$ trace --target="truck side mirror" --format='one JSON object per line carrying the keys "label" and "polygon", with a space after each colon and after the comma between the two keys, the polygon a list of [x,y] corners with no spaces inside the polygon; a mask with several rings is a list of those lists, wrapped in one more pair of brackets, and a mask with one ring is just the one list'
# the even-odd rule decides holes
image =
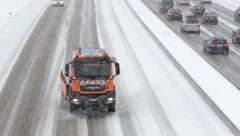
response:
{"label": "truck side mirror", "polygon": [[67,76],[68,78],[69,74],[69,63],[68,63],[66,64],[65,65],[65,76]]}
{"label": "truck side mirror", "polygon": [[120,74],[120,70],[119,63],[115,62],[117,63],[115,63],[116,75],[119,75]]}

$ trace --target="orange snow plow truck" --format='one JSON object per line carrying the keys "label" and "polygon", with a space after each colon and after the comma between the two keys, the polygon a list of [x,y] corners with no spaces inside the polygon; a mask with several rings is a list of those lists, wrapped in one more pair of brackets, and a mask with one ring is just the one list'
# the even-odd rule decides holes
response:
{"label": "orange snow plow truck", "polygon": [[94,48],[80,48],[72,50],[72,58],[70,62],[65,65],[65,73],[61,72],[60,77],[64,84],[64,89],[62,93],[64,100],[68,100],[70,104],[70,111],[75,112],[80,109],[86,111],[96,111],[115,112],[115,101],[116,97],[114,81],[115,76],[120,75],[120,70],[119,63],[115,61],[115,58],[110,56],[108,52],[104,49]]}

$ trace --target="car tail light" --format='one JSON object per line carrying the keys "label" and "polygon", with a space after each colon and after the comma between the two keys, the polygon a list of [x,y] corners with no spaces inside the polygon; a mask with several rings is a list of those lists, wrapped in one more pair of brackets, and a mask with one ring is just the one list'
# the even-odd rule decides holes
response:
{"label": "car tail light", "polygon": [[215,44],[211,44],[210,47],[211,48],[215,48],[217,46]]}
{"label": "car tail light", "polygon": [[182,15],[182,12],[179,12],[179,15]]}
{"label": "car tail light", "polygon": [[204,18],[204,20],[207,20],[209,18]]}
{"label": "car tail light", "polygon": [[224,43],[224,47],[227,47],[228,49],[229,45],[227,42],[225,45]]}

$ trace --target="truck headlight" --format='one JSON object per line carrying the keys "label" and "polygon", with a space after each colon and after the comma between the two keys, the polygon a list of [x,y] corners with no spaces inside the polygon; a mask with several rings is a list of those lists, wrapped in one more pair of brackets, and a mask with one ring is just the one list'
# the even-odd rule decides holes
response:
{"label": "truck headlight", "polygon": [[73,104],[80,104],[79,99],[73,98],[75,99],[72,99]]}
{"label": "truck headlight", "polygon": [[114,102],[114,98],[113,97],[109,97],[108,99],[107,97],[107,103],[113,103]]}

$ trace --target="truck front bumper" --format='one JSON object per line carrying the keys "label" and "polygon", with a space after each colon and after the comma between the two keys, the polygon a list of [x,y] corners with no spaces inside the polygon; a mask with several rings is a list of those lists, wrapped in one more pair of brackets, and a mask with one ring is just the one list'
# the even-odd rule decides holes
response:
{"label": "truck front bumper", "polygon": [[112,106],[115,106],[115,95],[109,94],[105,94],[107,95],[101,95],[94,97],[85,95],[83,96],[79,95],[75,95],[75,96],[69,99],[70,105],[71,103],[71,107],[76,110],[78,109],[82,109],[88,111],[108,111],[108,108]]}

